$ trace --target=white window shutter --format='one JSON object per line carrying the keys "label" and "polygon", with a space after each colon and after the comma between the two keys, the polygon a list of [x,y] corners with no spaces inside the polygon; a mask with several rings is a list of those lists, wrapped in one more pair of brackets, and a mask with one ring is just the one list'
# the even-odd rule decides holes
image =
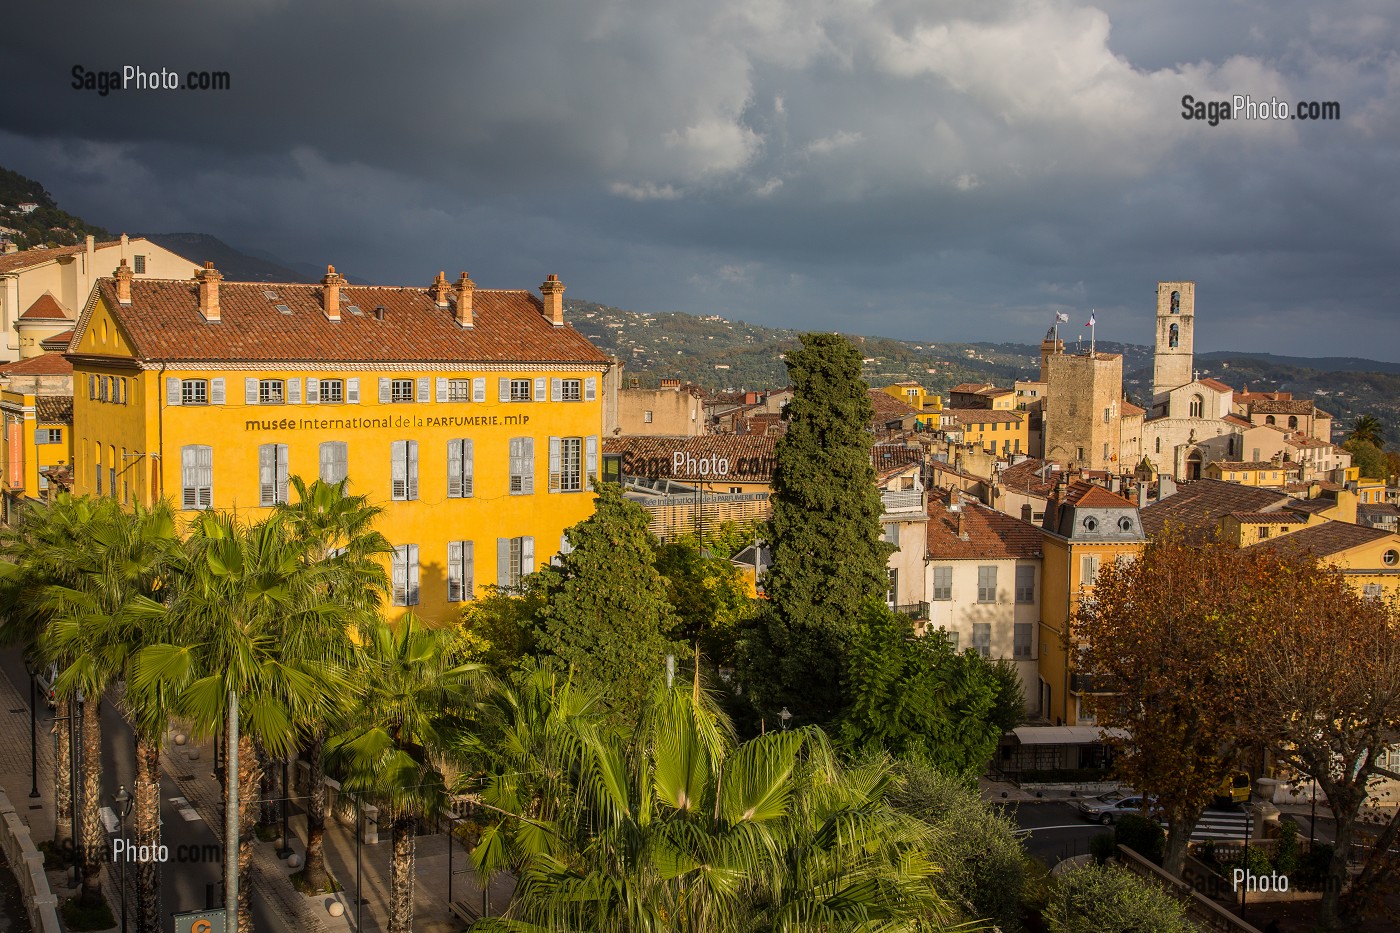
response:
{"label": "white window shutter", "polygon": [[408,557],[407,546],[400,546],[395,548],[392,565],[393,602],[398,605],[407,605],[408,578]]}
{"label": "white window shutter", "polygon": [[359,404],[360,400],[360,381],[358,377],[353,377],[346,380],[346,392],[345,394],[346,402],[350,404]]}
{"label": "white window shutter", "polygon": [[391,380],[387,377],[380,377],[378,381],[378,400],[380,404],[389,404],[391,399]]}
{"label": "white window shutter", "polygon": [[559,491],[561,483],[561,447],[560,438],[552,436],[548,440],[548,457],[549,463],[548,492],[553,493]]}
{"label": "white window shutter", "polygon": [[461,498],[463,494],[462,490],[463,482],[463,449],[464,441],[460,439],[451,439],[448,443],[448,498]]}
{"label": "white window shutter", "polygon": [[197,450],[191,446],[184,446],[181,451],[182,493],[182,508],[187,509],[196,508],[197,498]]}
{"label": "white window shutter", "polygon": [[523,480],[523,493],[533,494],[534,490],[535,463],[534,458],[534,437],[521,438],[522,444],[522,456],[525,462],[526,471]]}
{"label": "white window shutter", "polygon": [[535,402],[541,402],[546,400],[546,387],[547,381],[546,377],[536,377],[534,380],[534,388],[533,397]]}
{"label": "white window shutter", "polygon": [[226,401],[225,377],[216,377],[210,381],[210,404],[223,405]]}
{"label": "white window shutter", "polygon": [[391,498],[395,500],[402,500],[406,498],[407,484],[406,441],[392,441],[391,446]]}
{"label": "white window shutter", "polygon": [[250,405],[258,405],[258,399],[259,380],[255,377],[245,377],[245,404]]}
{"label": "white window shutter", "polygon": [[431,401],[430,392],[430,377],[418,377],[416,381],[416,391],[415,393],[416,401],[420,403],[426,403]]}
{"label": "white window shutter", "polygon": [[319,379],[315,377],[307,377],[306,382],[306,400],[308,404],[319,404]]}
{"label": "white window shutter", "polygon": [[418,547],[415,543],[408,546],[408,605],[417,605],[419,601],[419,580],[420,576]]}
{"label": "white window shutter", "polygon": [[212,454],[213,448],[209,446],[198,446],[196,450],[198,468],[199,490],[199,508],[212,508]]}
{"label": "white window shutter", "polygon": [[166,402],[167,406],[178,406],[182,404],[181,387],[182,380],[174,377],[167,377],[165,381],[166,383]]}
{"label": "white window shutter", "polygon": [[521,538],[521,576],[523,577],[528,574],[533,573],[535,569],[534,556],[534,538],[529,536]]}
{"label": "white window shutter", "polygon": [[597,377],[587,377],[584,381],[584,401],[592,401],[596,400],[597,386]]}
{"label": "white window shutter", "polygon": [[287,400],[289,404],[301,404],[302,400],[302,383],[300,378],[292,378],[287,380],[286,386],[287,394]]}
{"label": "white window shutter", "polygon": [[260,505],[265,506],[273,505],[275,486],[275,463],[276,445],[268,444],[259,446],[259,473]]}
{"label": "white window shutter", "polygon": [[584,489],[590,488],[590,481],[597,475],[598,461],[598,436],[589,436],[585,439],[586,457],[586,476],[584,482]]}
{"label": "white window shutter", "polygon": [[463,562],[462,558],[463,542],[451,540],[448,544],[448,602],[462,601],[462,586]]}
{"label": "white window shutter", "polygon": [[482,377],[473,378],[473,395],[472,393],[473,402],[481,403],[486,401],[486,379]]}
{"label": "white window shutter", "polygon": [[460,542],[462,549],[462,574],[463,600],[474,600],[474,582],[475,578],[474,567],[474,542],[470,541]]}
{"label": "white window shutter", "polygon": [[277,501],[285,503],[288,499],[289,468],[288,463],[288,444],[278,444],[276,452],[276,465]]}
{"label": "white window shutter", "polygon": [[510,562],[510,552],[511,538],[497,538],[497,586],[503,590],[510,588],[511,573]]}
{"label": "white window shutter", "polygon": [[463,497],[470,497],[474,495],[474,458],[473,439],[469,438],[463,440],[464,447],[463,462]]}
{"label": "white window shutter", "polygon": [[500,377],[498,381],[498,400],[501,402],[506,402],[510,400],[510,379],[507,377]]}
{"label": "white window shutter", "polygon": [[436,378],[436,401],[439,403],[444,403],[448,401],[448,379],[443,377]]}
{"label": "white window shutter", "polygon": [[550,400],[554,402],[562,401],[562,378],[550,378]]}
{"label": "white window shutter", "polygon": [[407,454],[408,486],[407,498],[415,501],[418,497],[418,443],[415,439],[407,442]]}

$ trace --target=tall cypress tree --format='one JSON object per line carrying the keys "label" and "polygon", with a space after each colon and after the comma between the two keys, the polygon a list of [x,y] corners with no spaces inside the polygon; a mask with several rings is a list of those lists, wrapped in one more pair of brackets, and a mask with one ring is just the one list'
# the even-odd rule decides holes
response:
{"label": "tall cypress tree", "polygon": [[785,355],[794,397],[787,409],[788,431],[777,444],[769,538],[773,558],[764,582],[769,605],[748,635],[744,686],[760,711],[768,715],[785,705],[800,723],[831,721],[844,707],[841,686],[845,660],[866,602],[882,598],[888,586],[887,559],[893,547],[882,540],[880,521],[882,505],[870,459],[870,424],[875,414],[860,372],[861,354],[849,340],[837,334],[805,334],[800,348]]}

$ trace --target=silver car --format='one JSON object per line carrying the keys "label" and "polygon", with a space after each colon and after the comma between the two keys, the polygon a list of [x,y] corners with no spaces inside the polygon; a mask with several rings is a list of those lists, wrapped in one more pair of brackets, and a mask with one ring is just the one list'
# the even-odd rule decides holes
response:
{"label": "silver car", "polygon": [[1079,805],[1079,813],[1086,819],[1106,825],[1114,824],[1125,814],[1142,814],[1145,807],[1151,808],[1152,800],[1129,790],[1120,790],[1085,799]]}

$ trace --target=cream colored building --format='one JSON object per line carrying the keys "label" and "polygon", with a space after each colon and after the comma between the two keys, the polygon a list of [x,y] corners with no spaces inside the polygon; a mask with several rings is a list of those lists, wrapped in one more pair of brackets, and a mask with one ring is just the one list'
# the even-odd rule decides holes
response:
{"label": "cream colored building", "polygon": [[679,379],[662,379],[658,390],[646,389],[635,386],[620,390],[617,395],[618,428],[623,435],[697,436],[707,433],[703,397],[698,387],[687,384],[683,386]]}
{"label": "cream colored building", "polygon": [[881,491],[882,509],[881,524],[885,541],[894,545],[896,549],[888,558],[889,586],[886,605],[907,616],[919,626],[928,620],[928,605],[924,591],[924,548],[928,518],[925,493],[921,477],[922,464],[915,461],[877,471],[877,483]]}

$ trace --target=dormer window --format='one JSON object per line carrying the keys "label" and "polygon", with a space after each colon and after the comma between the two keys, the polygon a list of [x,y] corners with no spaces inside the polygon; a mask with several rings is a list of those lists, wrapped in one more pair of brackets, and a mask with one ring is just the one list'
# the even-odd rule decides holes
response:
{"label": "dormer window", "polygon": [[1098,526],[1098,521],[1096,517],[1092,516],[1088,516],[1083,519],[1082,525],[1087,532],[1095,532]]}
{"label": "dormer window", "polygon": [[1131,532],[1133,528],[1133,523],[1131,518],[1127,516],[1119,517],[1118,524],[1117,522],[1119,530],[1125,532]]}

